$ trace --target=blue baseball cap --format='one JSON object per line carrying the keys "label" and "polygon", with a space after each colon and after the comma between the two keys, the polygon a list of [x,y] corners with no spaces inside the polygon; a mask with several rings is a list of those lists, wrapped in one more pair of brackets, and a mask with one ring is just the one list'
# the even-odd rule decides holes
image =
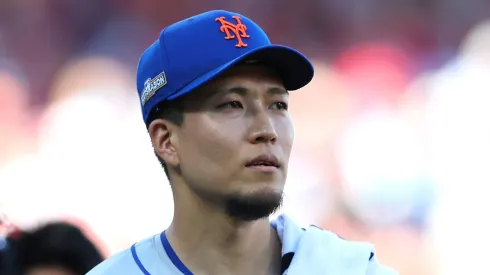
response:
{"label": "blue baseball cap", "polygon": [[311,63],[305,56],[295,49],[285,46],[272,44],[266,34],[258,25],[248,18],[239,14],[222,10],[214,10],[191,17],[171,25],[162,30],[158,39],[144,51],[139,61],[137,72],[137,86],[144,120],[147,124],[151,110],[164,101],[170,101],[188,93],[208,82],[235,65],[244,62],[259,62],[276,70],[282,79],[286,90],[293,91],[301,88],[310,82],[314,74],[314,70]]}

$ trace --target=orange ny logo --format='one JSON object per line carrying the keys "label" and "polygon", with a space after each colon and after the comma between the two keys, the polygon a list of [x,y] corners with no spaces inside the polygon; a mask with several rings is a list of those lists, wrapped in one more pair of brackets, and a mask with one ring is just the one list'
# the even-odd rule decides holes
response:
{"label": "orange ny logo", "polygon": [[238,16],[232,16],[232,18],[236,20],[237,24],[234,24],[226,20],[225,17],[219,17],[214,20],[217,21],[221,23],[220,31],[226,34],[225,40],[236,39],[238,44],[234,45],[238,48],[245,47],[248,45],[243,42],[242,38],[249,38],[250,36],[246,33],[247,29],[245,25],[241,23],[241,18]]}

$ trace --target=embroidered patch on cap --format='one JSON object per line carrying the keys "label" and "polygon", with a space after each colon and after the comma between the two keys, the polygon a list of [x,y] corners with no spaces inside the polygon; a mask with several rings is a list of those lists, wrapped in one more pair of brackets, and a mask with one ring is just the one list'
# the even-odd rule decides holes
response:
{"label": "embroidered patch on cap", "polygon": [[149,78],[145,81],[143,91],[141,95],[141,104],[144,106],[153,95],[161,88],[167,84],[166,74],[163,72],[154,77],[153,79]]}

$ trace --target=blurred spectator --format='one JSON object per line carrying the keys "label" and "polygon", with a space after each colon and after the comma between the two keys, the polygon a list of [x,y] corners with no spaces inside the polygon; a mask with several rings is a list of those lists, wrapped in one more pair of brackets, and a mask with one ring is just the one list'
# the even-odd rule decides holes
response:
{"label": "blurred spectator", "polygon": [[438,184],[439,199],[432,217],[430,236],[437,246],[441,264],[441,275],[469,274],[478,274],[487,269],[487,249],[490,245],[488,214],[490,203],[488,196],[488,184],[490,180],[490,125],[488,121],[490,114],[490,53],[490,21],[483,21],[472,29],[462,44],[462,53],[434,76],[429,84],[428,123],[432,170]]}
{"label": "blurred spectator", "polygon": [[[173,208],[171,191],[166,178],[154,156],[153,150],[141,118],[138,96],[134,90],[133,75],[128,67],[122,63],[111,58],[98,56],[86,56],[70,61],[58,73],[50,93],[50,105],[46,108],[41,126],[39,158],[46,178],[44,190],[57,190],[57,192],[45,192],[44,210],[53,215],[75,215],[90,222],[96,233],[104,239],[112,253],[128,246],[136,239],[140,239],[157,232],[170,222]],[[107,219],[107,210],[102,215],[100,210],[112,204],[111,218],[109,223]],[[151,218],[157,211],[160,219]],[[87,198],[90,198],[90,207],[86,207]],[[148,212],[149,209],[155,209],[155,213]],[[58,196],[61,191],[65,196]]]}
{"label": "blurred spectator", "polygon": [[10,243],[8,249],[8,254],[10,262],[9,271],[14,275],[83,275],[103,260],[102,256],[95,245],[75,226],[61,222],[52,222],[44,225],[31,231],[26,231],[17,236],[10,239]]}
{"label": "blurred spectator", "polygon": [[0,59],[0,168],[6,164],[15,160],[32,149],[33,133],[31,111],[28,107],[28,86],[26,81],[15,64],[6,60]]}
{"label": "blurred spectator", "polygon": [[396,107],[400,100],[401,95],[405,92],[405,87],[413,76],[413,62],[411,57],[396,44],[384,43],[377,42],[371,43],[358,44],[347,49],[335,57],[332,62],[332,66],[344,79],[348,86],[349,91],[356,100],[356,103],[359,113],[371,108],[384,108],[388,107],[392,108]]}
{"label": "blurred spectator", "polygon": [[295,142],[302,146],[302,150],[307,149],[309,153],[323,153],[331,147],[332,141],[336,138],[337,134],[345,125],[354,111],[354,98],[350,92],[346,89],[347,86],[340,74],[325,63],[314,59],[315,75],[311,83],[304,87],[299,91],[291,93],[290,113],[295,127]]}

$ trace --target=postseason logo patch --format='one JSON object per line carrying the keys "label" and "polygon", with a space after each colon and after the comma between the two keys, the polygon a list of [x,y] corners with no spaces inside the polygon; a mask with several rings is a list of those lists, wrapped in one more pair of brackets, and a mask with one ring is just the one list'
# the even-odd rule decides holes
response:
{"label": "postseason logo patch", "polygon": [[167,84],[167,81],[166,76],[164,72],[162,72],[152,79],[150,78],[147,79],[144,84],[144,88],[141,97],[141,104],[144,106],[149,99],[161,88]]}

